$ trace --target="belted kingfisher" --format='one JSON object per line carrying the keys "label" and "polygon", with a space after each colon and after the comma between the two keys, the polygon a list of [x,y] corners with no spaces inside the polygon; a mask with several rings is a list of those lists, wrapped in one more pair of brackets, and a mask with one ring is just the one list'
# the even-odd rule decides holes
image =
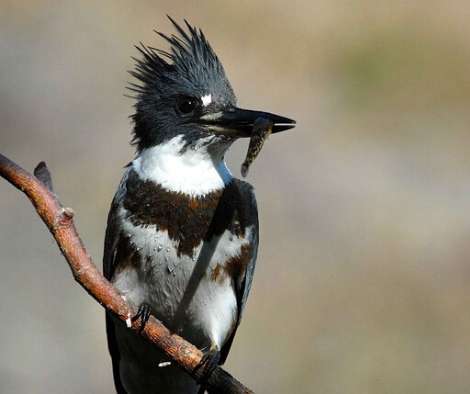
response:
{"label": "belted kingfisher", "polygon": [[[131,74],[139,81],[129,86],[135,93],[135,103],[133,142],[136,146],[136,158],[127,166],[109,212],[104,249],[104,274],[129,304],[138,309],[138,316],[146,320],[151,313],[169,328],[205,352],[205,361],[222,364],[227,357],[251,287],[258,246],[258,222],[256,202],[252,186],[233,177],[224,161],[224,154],[237,138],[250,137],[255,121],[260,118],[268,119],[273,125],[273,133],[294,127],[294,120],[269,113],[236,108],[236,98],[221,63],[202,32],[186,22],[185,29],[169,18],[179,35],[168,36],[158,32],[171,46],[170,52],[142,45],[136,47],[141,53]],[[168,364],[166,356],[108,313],[106,319],[108,345],[112,360],[115,387],[118,393],[197,393],[201,385],[175,365],[160,367]]]}

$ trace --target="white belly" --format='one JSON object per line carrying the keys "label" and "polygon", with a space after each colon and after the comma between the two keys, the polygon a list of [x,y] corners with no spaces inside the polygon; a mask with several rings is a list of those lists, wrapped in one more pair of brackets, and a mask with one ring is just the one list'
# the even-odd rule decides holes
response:
{"label": "white belly", "polygon": [[[236,322],[238,310],[233,281],[228,276],[222,281],[211,278],[212,273],[218,264],[222,264],[232,257],[239,255],[241,247],[249,242],[232,235],[228,230],[220,236],[196,247],[193,256],[178,255],[175,242],[169,238],[167,232],[158,230],[155,225],[145,226],[136,226],[126,219],[122,219],[122,228],[140,255],[143,262],[141,266],[130,265],[114,276],[113,282],[122,295],[137,307],[144,302],[149,304],[158,318],[196,345],[202,347],[214,344],[221,348],[230,335]],[[125,211],[122,207],[121,218],[125,218]]]}

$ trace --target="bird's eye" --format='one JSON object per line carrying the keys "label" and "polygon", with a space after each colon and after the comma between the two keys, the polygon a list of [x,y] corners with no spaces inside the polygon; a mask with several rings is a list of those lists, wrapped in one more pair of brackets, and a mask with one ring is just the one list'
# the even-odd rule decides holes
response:
{"label": "bird's eye", "polygon": [[197,99],[196,98],[188,97],[182,97],[178,99],[178,104],[177,102],[178,110],[183,114],[188,114],[194,111],[198,105],[199,104]]}

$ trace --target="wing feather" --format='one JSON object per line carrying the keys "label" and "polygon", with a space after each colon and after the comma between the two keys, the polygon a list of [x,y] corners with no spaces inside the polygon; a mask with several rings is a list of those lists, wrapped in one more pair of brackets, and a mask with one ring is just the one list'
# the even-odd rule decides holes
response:
{"label": "wing feather", "polygon": [[238,327],[241,321],[242,316],[252,284],[257,257],[259,238],[259,229],[257,205],[254,193],[253,187],[248,183],[240,180],[236,180],[239,193],[240,208],[239,206],[240,222],[245,228],[249,230],[248,237],[250,248],[250,258],[242,277],[238,278],[236,282],[236,292],[238,308],[238,315],[236,324],[231,335],[224,345],[221,350],[221,355],[220,364],[224,364],[229,352]]}
{"label": "wing feather", "polygon": [[[113,276],[117,263],[117,247],[120,237],[120,230],[117,216],[119,207],[119,202],[124,192],[127,176],[125,175],[112,202],[110,211],[108,217],[104,246],[103,263],[103,274],[107,280],[111,280]],[[113,376],[117,394],[127,394],[122,384],[120,377],[120,354],[116,339],[115,328],[115,323],[111,314],[106,311],[106,326],[108,349],[112,360]]]}

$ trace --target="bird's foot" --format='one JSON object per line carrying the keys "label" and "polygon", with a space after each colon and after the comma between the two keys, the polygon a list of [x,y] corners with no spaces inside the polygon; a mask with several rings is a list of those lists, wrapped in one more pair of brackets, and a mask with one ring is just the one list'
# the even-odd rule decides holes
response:
{"label": "bird's foot", "polygon": [[139,333],[143,331],[150,317],[151,313],[151,309],[150,305],[146,303],[142,303],[139,307],[137,312],[131,319],[133,323],[139,319],[141,320],[139,331]]}
{"label": "bird's foot", "polygon": [[205,352],[198,366],[196,367],[195,372],[197,382],[201,384],[201,387],[199,391],[199,394],[205,393],[206,386],[205,384],[213,372],[218,366],[221,358],[220,352],[217,346],[213,345],[209,350]]}

